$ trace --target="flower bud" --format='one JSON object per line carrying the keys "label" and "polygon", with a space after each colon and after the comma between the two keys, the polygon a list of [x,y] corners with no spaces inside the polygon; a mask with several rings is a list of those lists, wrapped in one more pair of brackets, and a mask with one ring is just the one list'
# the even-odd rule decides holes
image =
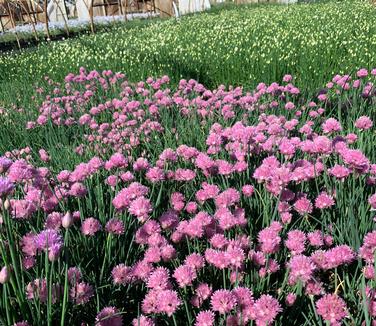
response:
{"label": "flower bud", "polygon": [[48,252],[48,257],[49,261],[53,262],[54,261],[58,260],[59,257],[61,252],[61,248],[59,247],[51,247]]}
{"label": "flower bud", "polygon": [[10,208],[10,202],[8,198],[6,198],[6,200],[4,202],[4,209],[7,210]]}
{"label": "flower bud", "polygon": [[0,274],[0,283],[3,284],[4,284],[8,282],[10,278],[10,274],[8,268],[5,266],[1,269]]}
{"label": "flower bud", "polygon": [[71,213],[69,212],[68,212],[63,216],[62,221],[62,226],[67,229],[68,228],[73,224],[73,217]]}

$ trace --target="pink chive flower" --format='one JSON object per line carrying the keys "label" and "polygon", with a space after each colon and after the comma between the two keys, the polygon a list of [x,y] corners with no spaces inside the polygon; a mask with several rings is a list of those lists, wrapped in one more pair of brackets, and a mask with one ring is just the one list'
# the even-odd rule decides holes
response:
{"label": "pink chive flower", "polygon": [[337,120],[333,118],[329,118],[323,123],[322,128],[324,133],[327,133],[338,132],[342,130],[342,128],[340,124]]}
{"label": "pink chive flower", "polygon": [[69,194],[74,197],[83,197],[87,194],[87,190],[85,186],[81,183],[79,182],[75,182],[71,187]]}
{"label": "pink chive flower", "polygon": [[367,116],[362,116],[356,120],[355,123],[355,127],[361,130],[365,130],[370,129],[373,125],[373,123],[371,119]]}
{"label": "pink chive flower", "polygon": [[376,194],[374,194],[370,197],[369,197],[368,201],[372,208],[375,209],[376,209]]}
{"label": "pink chive flower", "polygon": [[212,293],[212,287],[206,283],[202,283],[198,285],[195,291],[195,299],[197,299],[197,302],[199,304],[194,306],[200,306],[202,303],[204,301],[210,297]]}
{"label": "pink chive flower", "polygon": [[203,268],[205,264],[204,259],[200,254],[196,253],[192,253],[185,258],[184,263],[186,265],[197,270]]}
{"label": "pink chive flower", "polygon": [[292,75],[286,74],[285,76],[284,74],[283,81],[283,82],[287,82],[287,83],[291,82],[293,78]]}
{"label": "pink chive flower", "polygon": [[48,215],[45,222],[45,225],[44,225],[46,229],[53,229],[57,231],[59,230],[62,224],[62,217],[63,217],[62,213],[54,212]]}
{"label": "pink chive flower", "polygon": [[167,316],[171,317],[176,311],[181,304],[181,300],[180,300],[176,291],[170,290],[163,290],[159,292],[158,293],[157,297],[158,307],[158,312],[167,314]]}
{"label": "pink chive flower", "polygon": [[123,264],[121,264],[114,267],[111,273],[113,280],[114,284],[119,284],[124,285],[131,282],[132,280],[132,268],[127,266]]}
{"label": "pink chive flower", "polygon": [[218,290],[213,293],[211,299],[211,306],[213,311],[217,311],[221,314],[225,314],[231,312],[235,307],[237,302],[236,297],[231,291],[222,289],[223,290]]}
{"label": "pink chive flower", "polygon": [[0,177],[0,198],[4,197],[8,195],[12,192],[14,188],[14,184],[7,178]]}
{"label": "pink chive flower", "polygon": [[299,199],[294,203],[294,207],[297,212],[301,215],[309,214],[312,213],[313,207],[313,206],[309,199],[305,196]]}
{"label": "pink chive flower", "polygon": [[256,316],[256,325],[258,326],[262,326],[271,325],[275,319],[278,314],[282,311],[282,309],[279,303],[276,299],[269,295],[268,295],[263,294],[259,299],[255,301],[254,308]]}
{"label": "pink chive flower", "polygon": [[292,306],[295,302],[297,297],[296,294],[292,293],[289,293],[286,297],[285,301],[287,306]]}
{"label": "pink chive flower", "polygon": [[293,255],[301,254],[305,249],[305,246],[306,236],[303,231],[297,230],[293,230],[288,232],[288,237],[286,241],[285,242],[286,247],[290,250]]}
{"label": "pink chive flower", "polygon": [[200,311],[196,317],[195,326],[213,326],[215,321],[215,316],[213,312],[208,310],[206,311]]}
{"label": "pink chive flower", "polygon": [[149,289],[157,290],[159,291],[171,288],[171,285],[169,280],[170,276],[169,277],[169,272],[166,268],[162,267],[158,267],[152,272],[151,272],[147,280],[146,285]]}
{"label": "pink chive flower", "polygon": [[304,284],[311,279],[311,278],[316,267],[311,258],[303,255],[297,255],[293,257],[292,257],[287,265],[289,269],[289,282],[291,285],[295,284],[299,281],[300,281]]}
{"label": "pink chive flower", "polygon": [[329,195],[325,192],[321,192],[318,196],[315,201],[315,207],[319,209],[323,209],[328,208],[334,205],[335,203],[333,197]]}
{"label": "pink chive flower", "polygon": [[363,268],[363,274],[366,279],[373,280],[375,277],[375,270],[373,265],[368,265]]}
{"label": "pink chive flower", "polygon": [[9,168],[12,164],[12,160],[9,159],[3,156],[1,156],[0,159],[0,173],[5,173]]}
{"label": "pink chive flower", "polygon": [[49,162],[50,160],[50,158],[47,151],[43,149],[40,149],[39,152],[40,159],[44,162]]}
{"label": "pink chive flower", "polygon": [[96,219],[91,217],[86,219],[85,219],[82,224],[81,229],[82,234],[88,236],[92,236],[101,229],[101,225],[99,221]]}
{"label": "pink chive flower", "polygon": [[132,320],[132,326],[155,326],[155,322],[150,318],[143,315],[140,315],[140,316]]}
{"label": "pink chive flower", "polygon": [[290,102],[287,102],[285,105],[285,109],[288,110],[293,110],[295,107],[294,103]]}
{"label": "pink chive flower", "polygon": [[347,309],[346,304],[342,298],[335,294],[326,294],[320,299],[316,302],[316,309],[318,314],[326,321],[328,321],[332,324],[338,324],[341,320],[347,316]]}
{"label": "pink chive flower", "polygon": [[75,285],[75,284],[80,282],[82,277],[82,274],[79,268],[75,267],[70,267],[68,270],[68,280],[71,285]]}
{"label": "pink chive flower", "polygon": [[324,245],[323,235],[321,231],[317,230],[312,232],[311,232],[307,234],[307,238],[310,245],[315,247],[319,247]]}
{"label": "pink chive flower", "polygon": [[367,262],[372,263],[374,262],[374,254],[376,247],[376,231],[374,231],[366,234],[363,241],[363,245],[360,247],[359,252],[359,256]]}
{"label": "pink chive flower", "polygon": [[142,196],[141,196],[131,202],[129,208],[129,213],[137,217],[138,220],[142,223],[146,221],[148,217],[152,210],[152,206],[149,199],[146,198]]}
{"label": "pink chive flower", "polygon": [[40,250],[50,250],[54,248],[61,249],[63,245],[63,239],[61,235],[55,230],[49,229],[47,229],[40,232],[40,233],[35,236],[34,241],[36,248]]}
{"label": "pink chive flower", "polygon": [[357,71],[357,77],[360,78],[364,78],[368,76],[368,72],[367,69],[363,68]]}
{"label": "pink chive flower", "polygon": [[106,224],[105,229],[108,233],[118,235],[120,235],[124,233],[125,229],[123,221],[120,220],[116,218],[111,218]]}
{"label": "pink chive flower", "polygon": [[[26,296],[28,300],[30,300],[39,299],[41,303],[45,303],[47,302],[48,294],[48,290],[47,283],[46,279],[36,279],[33,281],[28,283],[26,287]],[[52,303],[57,303],[60,298],[61,291],[61,287],[57,284],[52,284],[52,290],[51,288],[52,296]]]}
{"label": "pink chive flower", "polygon": [[343,166],[336,164],[333,168],[329,169],[328,170],[329,174],[337,178],[338,179],[342,180],[349,176],[351,174],[351,170],[344,166]]}
{"label": "pink chive flower", "polygon": [[26,321],[20,321],[22,322],[18,322],[14,324],[12,325],[14,326],[30,326],[30,324]]}
{"label": "pink chive flower", "polygon": [[91,285],[90,285],[86,283],[83,282],[75,284],[71,289],[70,292],[70,299],[77,305],[79,305],[87,303],[94,295],[94,291]]}
{"label": "pink chive flower", "polygon": [[114,307],[105,307],[100,311],[96,317],[95,322],[95,326],[122,326],[123,324],[122,317],[118,310]]}
{"label": "pink chive flower", "polygon": [[195,269],[189,266],[185,265],[182,265],[175,269],[173,276],[180,287],[182,288],[188,285],[192,285],[192,281],[197,277]]}
{"label": "pink chive flower", "polygon": [[281,239],[279,235],[279,230],[277,230],[272,226],[270,226],[260,231],[258,235],[258,240],[261,246],[261,251],[266,254],[276,253],[279,249],[279,245],[281,241]]}
{"label": "pink chive flower", "polygon": [[242,192],[245,197],[251,197],[254,192],[254,187],[251,185],[244,185],[242,188]]}
{"label": "pink chive flower", "polygon": [[193,214],[197,212],[198,207],[196,202],[188,202],[185,207],[185,209],[189,214]]}

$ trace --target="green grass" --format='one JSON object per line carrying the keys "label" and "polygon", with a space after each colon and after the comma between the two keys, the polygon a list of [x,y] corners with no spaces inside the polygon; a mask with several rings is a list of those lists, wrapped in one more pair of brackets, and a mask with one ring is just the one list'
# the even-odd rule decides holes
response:
{"label": "green grass", "polygon": [[302,4],[294,6],[267,5],[230,7],[226,10],[216,10],[212,13],[206,13],[184,17],[180,20],[156,21],[143,27],[129,28],[125,25],[119,26],[93,36],[88,34],[75,39],[47,44],[42,44],[35,48],[6,54],[0,56],[0,99],[8,105],[46,75],[54,79],[60,79],[68,73],[77,70],[81,66],[91,69],[108,69],[125,72],[131,80],[140,80],[150,75],[154,76],[168,74],[175,82],[182,78],[195,78],[210,88],[223,84],[241,85],[245,87],[254,87],[259,81],[270,82],[281,80],[283,74],[290,73],[296,77],[296,83],[305,91],[312,91],[322,86],[333,74],[349,72],[362,67],[369,68],[376,65],[376,38],[369,35],[376,35],[376,25],[374,21],[376,9],[366,1],[345,1],[341,2]]}

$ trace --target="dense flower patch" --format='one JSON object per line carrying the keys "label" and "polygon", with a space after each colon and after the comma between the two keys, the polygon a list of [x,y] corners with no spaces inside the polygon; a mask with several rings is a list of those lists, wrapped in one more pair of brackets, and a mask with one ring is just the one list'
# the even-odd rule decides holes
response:
{"label": "dense flower patch", "polygon": [[[376,167],[373,149],[376,70],[359,70],[355,76],[337,75],[312,99],[303,98],[290,75],[285,76],[282,83],[260,84],[250,93],[239,87],[210,90],[194,80],[181,80],[176,90],[168,88],[168,76],[131,84],[122,73],[87,71],[81,67],[79,74],[69,74],[61,84],[45,78],[50,87],[37,89],[34,100],[40,109],[25,125],[25,135],[42,135],[46,132],[67,133],[73,130],[76,137],[71,154],[77,164],[57,157],[58,144],[33,144],[19,149],[10,148],[0,159],[1,235],[1,267],[0,279],[3,296],[0,306],[1,322],[7,325],[77,324],[114,325],[237,325],[306,324],[354,325],[369,324],[376,315],[374,256],[376,245],[376,235],[372,212],[376,207]],[[14,114],[13,109],[3,109],[2,116]]]}

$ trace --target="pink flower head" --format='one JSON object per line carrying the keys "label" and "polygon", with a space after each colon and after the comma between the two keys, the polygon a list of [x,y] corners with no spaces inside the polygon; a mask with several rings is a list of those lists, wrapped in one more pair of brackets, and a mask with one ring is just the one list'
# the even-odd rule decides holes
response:
{"label": "pink flower head", "polygon": [[91,217],[86,219],[85,219],[82,224],[81,229],[82,234],[88,236],[92,236],[101,229],[101,225],[99,221],[96,219]]}
{"label": "pink flower head", "polygon": [[305,196],[299,199],[294,203],[294,207],[297,212],[301,215],[309,214],[312,213],[313,208],[312,204],[308,198],[306,197],[308,196]]}
{"label": "pink flower head", "polygon": [[291,82],[293,78],[292,75],[286,74],[285,76],[284,74],[283,81],[284,82],[290,83]]}
{"label": "pink flower head", "polygon": [[218,290],[213,293],[211,298],[211,302],[212,310],[215,311],[219,312],[221,314],[225,314],[231,312],[235,307],[237,303],[236,297],[231,291],[222,289],[223,290]]}
{"label": "pink flower head", "polygon": [[276,317],[282,310],[282,309],[279,303],[276,299],[269,295],[268,295],[263,294],[258,300],[257,299],[254,305],[256,323],[257,326],[262,326],[271,325]]}
{"label": "pink flower head", "polygon": [[335,294],[326,294],[320,299],[316,302],[316,306],[317,312],[325,321],[328,321],[333,324],[337,324],[337,323],[347,316],[347,309],[346,304],[342,298]]}
{"label": "pink flower head", "polygon": [[88,302],[94,294],[94,291],[91,285],[87,284],[88,283],[80,282],[82,283],[77,283],[71,288],[70,293],[70,297],[73,302],[77,305],[83,304]]}
{"label": "pink flower head", "polygon": [[374,194],[370,197],[369,197],[368,201],[372,208],[375,209],[376,209],[376,194]]}
{"label": "pink flower head", "polygon": [[[95,326],[122,326],[123,324],[122,317],[118,310],[114,307],[105,307],[100,311],[96,317],[95,322]],[[142,326],[142,324],[139,325]]]}
{"label": "pink flower head", "polygon": [[329,118],[323,123],[322,128],[325,134],[326,133],[338,132],[342,130],[342,128],[340,124],[337,120],[333,118]]}
{"label": "pink flower head", "polygon": [[192,253],[185,258],[184,264],[198,270],[204,267],[205,264],[204,259],[200,254],[196,253]]}
{"label": "pink flower head", "polygon": [[70,267],[68,270],[68,280],[71,285],[75,285],[75,284],[80,282],[82,277],[82,274],[79,268],[75,267]]}
{"label": "pink flower head", "polygon": [[309,242],[310,245],[315,247],[319,247],[324,245],[323,235],[321,231],[317,230],[312,232],[311,232],[307,234],[307,238]]}
{"label": "pink flower head", "polygon": [[141,223],[146,221],[148,217],[152,210],[152,206],[149,199],[148,199],[143,196],[141,196],[131,202],[129,208],[129,213],[137,217],[137,218]]}
{"label": "pink flower head", "polygon": [[140,316],[132,320],[132,326],[155,326],[155,325],[154,321],[150,318],[143,315],[140,315]]}
{"label": "pink flower head", "polygon": [[116,218],[112,218],[106,223],[105,230],[109,233],[113,234],[120,235],[124,233],[124,223],[120,220]]}
{"label": "pink flower head", "polygon": [[39,152],[40,159],[44,162],[49,162],[50,158],[47,151],[43,149],[40,149]]}
{"label": "pink flower head", "polygon": [[162,290],[169,289],[171,286],[169,279],[169,272],[166,268],[162,267],[158,267],[152,272],[148,278],[147,283],[147,287],[151,289],[160,291]]}
{"label": "pink flower head", "polygon": [[[26,287],[26,296],[28,300],[38,299],[43,303],[47,303],[48,294],[48,290],[47,283],[46,279],[36,279],[33,281],[28,283]],[[56,303],[60,298],[60,290],[61,290],[60,286],[56,284],[52,284],[52,290],[51,288],[52,296],[52,303]]]}
{"label": "pink flower head", "polygon": [[371,119],[367,116],[362,116],[356,120],[355,123],[355,127],[361,130],[365,130],[370,129],[373,125],[373,123]]}
{"label": "pink flower head", "polygon": [[4,197],[8,195],[12,192],[14,188],[14,184],[7,178],[0,177],[0,198]]}
{"label": "pink flower head", "polygon": [[242,188],[242,192],[245,197],[251,197],[254,192],[254,187],[251,185],[244,185]]}
{"label": "pink flower head", "polygon": [[116,266],[115,266],[111,272],[114,284],[119,284],[124,285],[131,282],[132,280],[132,268],[129,267],[123,264],[121,264]]}
{"label": "pink flower head", "polygon": [[185,287],[188,285],[192,285],[192,281],[197,278],[196,271],[196,270],[190,266],[184,265],[182,265],[175,269],[173,276],[178,284],[181,288]]}
{"label": "pink flower head", "polygon": [[319,209],[323,209],[328,208],[334,205],[335,203],[333,197],[329,195],[325,192],[321,192],[315,201],[315,207]]}
{"label": "pink flower head", "polygon": [[56,231],[51,229],[48,229],[44,230],[35,236],[34,240],[36,248],[40,250],[49,250],[47,251],[53,250],[60,251],[63,245],[63,239],[61,235]]}
{"label": "pink flower head", "polygon": [[305,242],[306,238],[305,233],[299,230],[293,230],[288,232],[288,238],[285,242],[286,247],[291,251],[293,255],[300,254],[305,250]]}
{"label": "pink flower head", "polygon": [[364,238],[363,245],[360,247],[359,252],[359,256],[363,259],[370,263],[372,262],[373,264],[374,260],[374,254],[376,247],[376,231],[374,231],[366,234]]}
{"label": "pink flower head", "polygon": [[176,291],[170,290],[163,290],[159,292],[158,292],[157,296],[158,308],[158,312],[167,314],[167,316],[171,317],[175,312],[181,304],[181,300],[180,300]]}
{"label": "pink flower head", "polygon": [[295,303],[297,296],[293,293],[289,293],[286,297],[285,301],[287,306],[291,306]]}
{"label": "pink flower head", "polygon": [[364,78],[368,76],[368,72],[367,69],[363,68],[357,71],[357,77],[360,78]]}
{"label": "pink flower head", "polygon": [[213,326],[215,321],[215,316],[213,312],[208,310],[206,311],[201,311],[197,314],[195,324],[195,326]]}
{"label": "pink flower head", "polygon": [[310,280],[316,267],[315,266],[311,258],[303,255],[297,255],[293,257],[289,260],[288,266],[289,270],[289,283],[291,284],[295,284],[299,281],[300,281],[304,284],[309,280]]}
{"label": "pink flower head", "polygon": [[260,242],[261,248],[260,248],[263,253],[268,254],[274,253],[278,251],[279,249],[279,245],[281,241],[281,239],[279,235],[279,231],[270,226],[270,227],[264,229],[259,232],[258,237],[258,241]]}

